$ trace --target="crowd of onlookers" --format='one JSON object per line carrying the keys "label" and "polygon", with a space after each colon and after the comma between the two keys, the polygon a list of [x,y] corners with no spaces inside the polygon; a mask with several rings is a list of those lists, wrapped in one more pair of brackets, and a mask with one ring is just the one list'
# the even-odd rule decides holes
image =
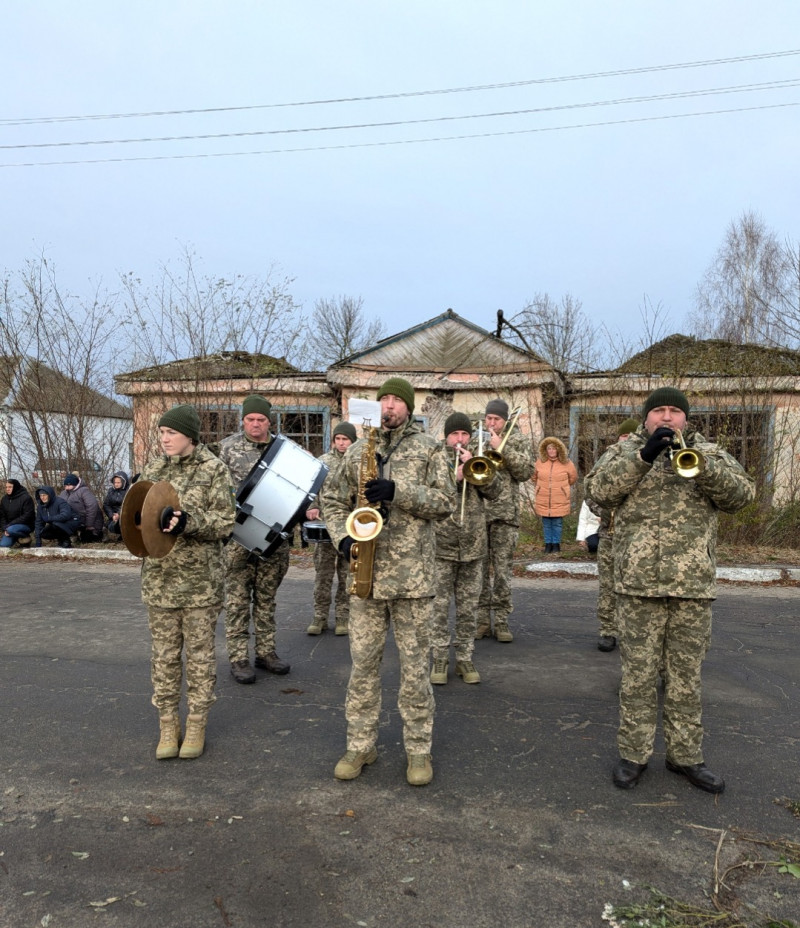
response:
{"label": "crowd of onlookers", "polygon": [[34,496],[16,479],[6,479],[5,492],[0,501],[0,547],[8,547],[34,545],[39,548],[45,540],[51,540],[63,548],[71,548],[74,542],[95,543],[106,540],[117,541],[121,539],[120,515],[124,497],[130,485],[128,475],[122,470],[114,474],[102,504],[77,473],[66,473],[63,478],[63,487],[59,493],[51,486],[44,485],[37,487]]}

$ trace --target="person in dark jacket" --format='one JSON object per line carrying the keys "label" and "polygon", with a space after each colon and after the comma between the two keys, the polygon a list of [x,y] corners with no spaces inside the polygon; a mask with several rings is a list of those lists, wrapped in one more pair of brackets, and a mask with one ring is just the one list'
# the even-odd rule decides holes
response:
{"label": "person in dark jacket", "polygon": [[90,542],[96,542],[102,540],[104,524],[102,511],[95,495],[83,482],[79,476],[73,473],[68,473],[64,478],[64,488],[59,497],[67,502],[79,516],[81,521],[81,526],[78,532],[78,540],[83,543]]}
{"label": "person in dark jacket", "polygon": [[28,537],[34,529],[35,521],[35,509],[33,500],[27,490],[15,479],[8,479],[5,484],[5,494],[0,501],[0,547],[12,547],[20,539]]}
{"label": "person in dark jacket", "polygon": [[52,539],[57,541],[62,548],[72,548],[71,537],[77,533],[81,525],[80,517],[65,500],[55,494],[54,488],[48,486],[42,486],[37,488],[36,494],[38,502],[35,523],[35,547],[41,547],[43,539]]}
{"label": "person in dark jacket", "polygon": [[111,486],[106,495],[103,504],[103,510],[107,519],[107,530],[112,541],[121,537],[120,514],[124,498],[129,488],[129,477],[124,471],[118,471],[112,477]]}

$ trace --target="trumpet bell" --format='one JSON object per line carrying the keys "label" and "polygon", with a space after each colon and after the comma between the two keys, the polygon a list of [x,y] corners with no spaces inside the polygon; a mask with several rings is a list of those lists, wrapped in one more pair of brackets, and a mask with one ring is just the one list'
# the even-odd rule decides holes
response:
{"label": "trumpet bell", "polygon": [[496,469],[496,465],[487,457],[476,456],[469,459],[462,467],[462,473],[464,481],[475,486],[481,486],[488,485],[494,478]]}
{"label": "trumpet bell", "polygon": [[686,478],[694,478],[705,470],[705,457],[697,452],[691,449],[684,448],[672,455],[671,465],[674,472],[679,476]]}
{"label": "trumpet bell", "polygon": [[364,542],[374,540],[379,535],[383,528],[383,517],[379,511],[370,507],[360,507],[351,512],[347,518],[345,527],[348,535],[357,542]]}
{"label": "trumpet bell", "polygon": [[488,461],[497,469],[501,469],[505,466],[503,455],[498,451],[494,449],[486,449],[485,455]]}

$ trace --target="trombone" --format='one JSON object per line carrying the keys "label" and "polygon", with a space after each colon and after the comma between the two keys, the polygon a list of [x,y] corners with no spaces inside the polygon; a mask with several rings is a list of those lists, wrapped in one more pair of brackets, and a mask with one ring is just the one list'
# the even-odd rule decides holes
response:
{"label": "trombone", "polygon": [[673,471],[679,476],[686,478],[694,478],[704,471],[706,467],[706,459],[704,455],[695,449],[687,448],[681,430],[675,429],[675,437],[679,443],[677,449],[674,444],[669,447],[668,451]]}
{"label": "trombone", "polygon": [[503,437],[497,449],[487,449],[486,456],[495,467],[499,469],[504,467],[504,462],[502,452],[509,437],[522,411],[522,406],[518,406],[513,412],[504,432]]}

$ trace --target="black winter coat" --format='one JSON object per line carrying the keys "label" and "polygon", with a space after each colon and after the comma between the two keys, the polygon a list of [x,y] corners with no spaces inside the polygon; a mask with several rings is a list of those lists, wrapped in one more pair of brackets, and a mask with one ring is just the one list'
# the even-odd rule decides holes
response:
{"label": "black winter coat", "polygon": [[4,494],[0,502],[0,532],[4,531],[8,525],[22,524],[33,530],[35,523],[35,509],[33,500],[27,490],[16,479],[9,479],[8,483],[14,485],[14,489],[10,495]]}

